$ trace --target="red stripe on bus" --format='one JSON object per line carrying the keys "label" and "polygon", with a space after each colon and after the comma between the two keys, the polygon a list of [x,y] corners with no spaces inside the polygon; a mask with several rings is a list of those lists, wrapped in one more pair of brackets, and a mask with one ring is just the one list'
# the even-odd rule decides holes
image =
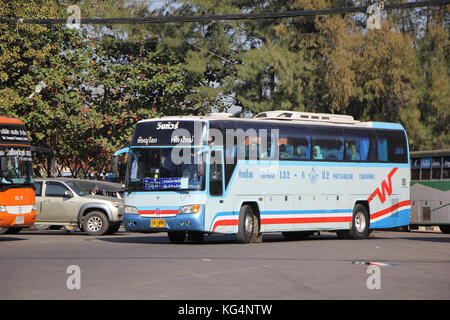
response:
{"label": "red stripe on bus", "polygon": [[228,219],[226,220],[220,220],[216,222],[215,223],[213,227],[212,233],[213,232],[214,232],[217,227],[222,226],[231,226],[238,225],[238,220],[236,219],[231,219],[233,220]]}
{"label": "red stripe on bus", "polygon": [[319,223],[340,222],[350,222],[352,221],[352,217],[306,217],[300,218],[302,217],[299,217],[295,218],[269,218],[261,219],[261,224],[278,224],[301,223]]}
{"label": "red stripe on bus", "polygon": [[[279,224],[300,223],[320,223],[343,222],[351,222],[353,217],[309,217],[307,218],[269,218],[261,219],[261,224]],[[232,220],[226,219],[228,220],[220,220],[214,223],[212,232],[214,232],[217,227],[222,226],[234,226],[238,225],[238,220]]]}
{"label": "red stripe on bus", "polygon": [[374,213],[370,215],[370,219],[375,219],[379,217],[387,214],[401,207],[410,205],[410,201],[409,200],[405,200],[405,201],[400,202],[388,208]]}
{"label": "red stripe on bus", "polygon": [[[138,212],[140,213],[138,214],[143,215],[151,215],[155,214],[156,215],[157,213],[156,210],[142,210]],[[159,210],[161,211],[157,214],[170,214],[176,215],[178,211],[179,210]]]}

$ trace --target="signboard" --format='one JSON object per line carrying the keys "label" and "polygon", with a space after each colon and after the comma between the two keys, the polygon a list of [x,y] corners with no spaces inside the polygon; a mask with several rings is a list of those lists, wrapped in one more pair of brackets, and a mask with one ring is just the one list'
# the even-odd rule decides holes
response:
{"label": "signboard", "polygon": [[146,178],[144,179],[143,180],[143,190],[151,191],[153,190],[176,189],[188,189],[189,185],[189,178]]}
{"label": "signboard", "polygon": [[439,157],[433,157],[432,160],[432,168],[440,168],[441,166],[441,159],[443,158]]}
{"label": "signboard", "polygon": [[431,158],[422,158],[421,161],[421,168],[424,169],[430,169],[431,167]]}
{"label": "signboard", "polygon": [[416,159],[411,159],[411,169],[419,169],[420,167],[420,159],[414,158]]}
{"label": "signboard", "polygon": [[450,157],[444,157],[443,160],[443,167],[446,168],[450,168]]}
{"label": "signboard", "polygon": [[150,121],[144,121],[137,123],[133,137],[132,146],[145,146],[149,147],[154,146],[174,146],[178,145],[191,146],[200,146],[206,144],[206,124],[200,121],[186,120],[181,121],[157,120]]}
{"label": "signboard", "polygon": [[29,146],[29,142],[25,128],[26,127],[19,125],[4,124],[0,125],[0,144],[11,145],[24,145]]}
{"label": "signboard", "polygon": [[32,156],[30,144],[27,135],[24,125],[8,124],[0,124],[0,157],[14,157],[21,161],[32,161]]}

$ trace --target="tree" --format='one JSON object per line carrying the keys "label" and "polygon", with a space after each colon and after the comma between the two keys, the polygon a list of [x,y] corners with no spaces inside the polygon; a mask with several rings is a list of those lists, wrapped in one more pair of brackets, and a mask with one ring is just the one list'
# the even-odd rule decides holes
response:
{"label": "tree", "polygon": [[[211,102],[200,95],[194,95],[197,85],[183,67],[183,59],[173,50],[159,50],[153,39],[134,41],[91,28],[69,29],[65,25],[43,28],[39,25],[26,25],[26,32],[2,25],[4,31],[1,46],[5,53],[0,71],[2,79],[0,90],[2,114],[18,117],[26,122],[33,145],[50,148],[56,152],[56,159],[61,167],[69,167],[73,176],[84,175],[94,172],[98,174],[105,168],[112,157],[113,152],[128,144],[135,124],[139,119],[175,114],[200,114],[208,112]],[[40,7],[36,1],[29,5],[36,11],[24,12],[18,1],[10,3],[6,10],[2,10],[2,17],[28,17],[39,16],[53,18],[64,12],[67,7],[47,1]],[[40,81],[46,84],[40,93],[30,96]],[[41,155],[35,161],[41,166],[49,165]],[[15,39],[14,45],[10,46],[10,39]]]}

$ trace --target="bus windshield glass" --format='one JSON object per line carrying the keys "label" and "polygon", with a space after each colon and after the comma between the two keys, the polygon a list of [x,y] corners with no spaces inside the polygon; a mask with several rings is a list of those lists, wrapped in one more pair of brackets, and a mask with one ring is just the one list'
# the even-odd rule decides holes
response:
{"label": "bus windshield glass", "polygon": [[2,187],[9,186],[13,186],[32,185],[33,181],[33,170],[31,152],[31,148],[22,148],[4,147],[0,147],[0,183]]}
{"label": "bus windshield glass", "polygon": [[171,148],[164,147],[160,148],[130,148],[130,159],[128,163],[125,191],[189,191],[204,190],[205,187],[201,156],[198,152],[198,148]]}

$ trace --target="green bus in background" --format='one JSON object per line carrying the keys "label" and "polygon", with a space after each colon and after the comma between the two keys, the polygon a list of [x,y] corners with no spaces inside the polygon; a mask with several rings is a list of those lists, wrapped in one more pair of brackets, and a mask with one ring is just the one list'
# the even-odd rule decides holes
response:
{"label": "green bus in background", "polygon": [[410,227],[413,228],[420,226],[438,226],[443,233],[450,234],[450,149],[444,150],[419,151],[410,153],[411,162],[411,208]]}

